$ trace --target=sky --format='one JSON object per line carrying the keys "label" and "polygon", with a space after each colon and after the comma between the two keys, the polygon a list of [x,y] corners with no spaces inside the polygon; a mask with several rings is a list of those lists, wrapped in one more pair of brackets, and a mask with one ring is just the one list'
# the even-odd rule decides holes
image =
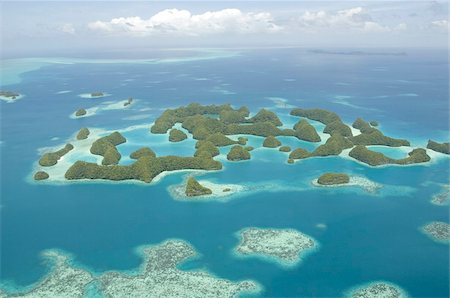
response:
{"label": "sky", "polygon": [[448,47],[449,18],[448,11],[449,1],[285,1],[139,1],[135,2],[113,1],[4,1],[0,1],[1,58],[49,55],[62,56],[74,53],[100,52],[106,50],[129,50],[151,48],[187,48],[206,47],[217,48],[240,47],[272,47],[293,46],[323,48],[369,48]]}

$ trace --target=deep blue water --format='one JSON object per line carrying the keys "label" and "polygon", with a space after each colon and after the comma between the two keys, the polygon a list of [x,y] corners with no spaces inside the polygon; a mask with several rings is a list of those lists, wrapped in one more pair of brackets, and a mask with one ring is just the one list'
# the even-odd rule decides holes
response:
{"label": "deep blue water", "polygon": [[[262,107],[271,107],[289,124],[296,120],[289,116],[289,109],[278,108],[266,97],[279,97],[287,100],[286,104],[307,108],[319,107],[335,111],[350,123],[357,117],[379,121],[381,130],[390,136],[408,138],[417,146],[424,146],[429,138],[441,141],[449,140],[448,113],[448,60],[446,51],[430,51],[407,50],[408,56],[366,56],[315,54],[299,49],[241,51],[239,56],[212,60],[154,64],[55,64],[22,74],[20,84],[1,87],[27,94],[24,98],[12,104],[1,102],[1,279],[23,287],[41,279],[47,270],[39,256],[41,250],[57,248],[73,254],[76,261],[96,272],[131,269],[138,266],[141,260],[133,251],[138,245],[158,243],[169,238],[181,238],[191,243],[201,253],[201,258],[185,265],[190,268],[204,268],[221,277],[233,280],[254,279],[264,286],[263,296],[338,296],[351,287],[374,280],[387,280],[400,286],[412,296],[449,297],[449,246],[432,241],[417,229],[430,221],[449,221],[448,206],[435,206],[429,202],[433,194],[440,191],[440,184],[449,183],[449,159],[444,157],[426,166],[368,168],[353,161],[335,157],[305,160],[292,165],[286,164],[286,156],[276,150],[256,150],[252,161],[239,163],[224,162],[225,171],[204,174],[202,178],[225,183],[274,184],[272,191],[250,193],[227,202],[190,203],[173,200],[166,188],[182,181],[184,174],[174,174],[153,185],[95,183],[56,185],[31,183],[27,180],[39,155],[37,148],[61,144],[82,126],[116,129],[138,124],[150,124],[166,108],[197,102],[205,104],[222,103],[248,106],[253,112]],[[299,266],[288,270],[274,264],[255,259],[236,259],[230,252],[239,241],[233,233],[248,226],[294,228],[315,238],[320,244],[320,249],[306,258]],[[377,197],[357,189],[316,189],[309,186],[309,181],[324,172],[335,170],[363,176],[386,186]],[[169,154],[192,155],[194,141],[188,141],[172,147],[165,142],[163,136],[146,134],[146,129],[124,133],[130,143],[118,147],[123,156],[144,144],[150,145],[159,155]],[[125,99],[131,96],[137,100],[130,110],[103,111],[95,116],[76,120],[68,117],[78,108],[96,106],[100,102]],[[76,95],[96,90],[107,91],[112,96],[88,101]],[[293,147],[304,145],[299,141],[283,140]],[[129,120],[130,116],[144,115],[145,119]],[[263,142],[261,138],[250,138],[253,143]],[[319,223],[326,224],[326,230],[316,227]],[[55,94],[64,90],[73,90],[69,93]]]}

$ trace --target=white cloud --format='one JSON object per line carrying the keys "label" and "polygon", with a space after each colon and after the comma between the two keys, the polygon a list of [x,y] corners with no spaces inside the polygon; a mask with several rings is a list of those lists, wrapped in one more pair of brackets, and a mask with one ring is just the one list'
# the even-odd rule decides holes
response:
{"label": "white cloud", "polygon": [[75,34],[76,32],[74,27],[73,24],[69,23],[65,23],[67,24],[63,24],[60,28],[60,32],[61,31],[65,33],[71,34]]}
{"label": "white cloud", "polygon": [[430,25],[431,25],[432,28],[446,31],[449,30],[450,30],[450,22],[447,20],[439,20],[435,21],[432,21]]}
{"label": "white cloud", "polygon": [[123,33],[141,36],[160,34],[169,34],[190,35],[194,36],[208,34],[233,33],[247,34],[250,33],[266,33],[277,32],[283,28],[275,23],[270,13],[264,12],[255,13],[251,12],[245,13],[238,9],[225,9],[217,11],[209,11],[202,14],[194,15],[187,10],[170,9],[166,9],[154,15],[148,19],[142,19],[140,16],[115,18],[109,21],[97,21],[87,24],[91,30],[114,33]]}
{"label": "white cloud", "polygon": [[303,29],[307,31],[313,32],[325,30],[355,30],[365,32],[385,32],[390,31],[390,28],[382,25],[374,21],[368,11],[361,7],[357,7],[335,12],[319,11],[314,12],[306,11],[298,20],[298,25]]}

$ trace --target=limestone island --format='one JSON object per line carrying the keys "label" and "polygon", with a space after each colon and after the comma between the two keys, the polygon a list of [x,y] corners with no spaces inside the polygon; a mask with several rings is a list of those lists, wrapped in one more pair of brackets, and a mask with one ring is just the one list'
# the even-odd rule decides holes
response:
{"label": "limestone island", "polygon": [[379,297],[386,298],[407,298],[408,294],[402,289],[396,285],[386,282],[382,281],[373,282],[362,286],[357,287],[349,291],[346,296],[350,298],[381,298]]}
{"label": "limestone island", "polygon": [[247,150],[243,147],[239,145],[236,145],[232,147],[227,155],[227,159],[231,161],[236,161],[249,160],[251,156],[250,155],[249,151]]}
{"label": "limestone island", "polygon": [[334,185],[347,184],[350,182],[350,178],[347,174],[343,173],[325,173],[318,178],[317,183],[321,185]]}
{"label": "limestone island", "polygon": [[374,194],[378,192],[378,190],[382,188],[382,185],[372,181],[364,177],[354,176],[350,176],[346,174],[342,173],[325,173],[318,178],[313,180],[312,184],[317,187],[329,188],[340,187],[358,187],[370,193]]}
{"label": "limestone island", "polygon": [[264,257],[275,261],[284,266],[294,266],[298,264],[306,254],[317,248],[318,246],[314,239],[294,229],[282,229],[262,228],[250,227],[239,231],[240,242],[235,249],[235,253],[239,256],[255,256]]}
{"label": "limestone island", "polygon": [[187,242],[176,239],[171,239],[156,245],[142,246],[137,250],[143,259],[142,265],[133,272],[111,271],[100,274],[94,274],[85,269],[76,268],[71,263],[69,258],[57,251],[48,251],[45,256],[54,263],[53,269],[45,278],[30,289],[23,292],[9,293],[5,291],[0,292],[0,297],[84,297],[90,285],[96,284],[101,297],[190,297],[194,298],[213,297],[237,297],[243,294],[254,294],[261,291],[262,287],[256,282],[251,280],[235,281],[219,278],[204,270],[183,271],[179,269],[179,264],[198,257],[197,251]]}
{"label": "limestone island", "polygon": [[124,108],[125,107],[131,105],[133,101],[133,98],[129,97],[126,102],[123,103]]}
{"label": "limestone island", "polygon": [[[218,105],[203,105],[193,103],[186,106],[165,110],[150,127],[150,132],[154,134],[168,134],[170,142],[177,142],[192,137],[196,142],[194,156],[158,156],[149,148],[143,148],[131,154],[131,159],[135,159],[134,163],[127,165],[119,165],[121,155],[116,147],[127,141],[118,131],[93,141],[89,153],[103,157],[101,164],[79,160],[64,170],[66,180],[81,179],[134,180],[150,182],[161,173],[179,170],[222,170],[222,163],[214,158],[220,154],[219,147],[231,146],[226,157],[230,161],[250,160],[252,146],[243,147],[248,143],[247,135],[265,137],[263,147],[278,148],[280,152],[289,152],[287,163],[292,164],[297,160],[315,157],[337,156],[344,152],[353,158],[370,165],[378,165],[389,164],[404,165],[427,162],[431,159],[422,148],[413,149],[406,158],[396,160],[365,148],[366,145],[403,146],[409,145],[408,141],[385,136],[369,123],[359,118],[352,124],[354,130],[359,129],[361,133],[353,136],[352,130],[336,113],[320,109],[304,109],[296,108],[291,111],[291,115],[302,117],[292,128],[284,128],[280,119],[274,112],[264,109],[259,110],[255,115],[251,116],[248,107],[235,108],[228,104]],[[282,145],[277,136],[290,137],[313,143],[323,141],[316,129],[309,121],[318,121],[325,125],[323,133],[331,135],[311,152],[303,148],[292,148]],[[55,165],[58,159],[58,155],[47,155],[39,164]],[[77,140],[87,139],[90,132],[86,127],[78,131]],[[173,126],[181,125],[191,136]],[[102,93],[92,93],[97,96],[107,96]],[[125,104],[133,102],[131,97]],[[82,147],[91,144],[87,141]],[[120,102],[121,108],[124,102]]]}
{"label": "limestone island", "polygon": [[76,137],[77,140],[82,140],[87,139],[90,133],[89,129],[87,128],[81,128]]}
{"label": "limestone island", "polygon": [[64,148],[61,149],[54,152],[49,152],[44,154],[39,160],[39,165],[46,167],[48,167],[53,166],[57,164],[58,160],[74,148],[72,144],[66,144]]}
{"label": "limestone island", "polygon": [[89,94],[91,95],[89,96],[94,97],[103,97],[105,94],[102,92],[93,92]]}
{"label": "limestone island", "polygon": [[85,109],[81,108],[79,109],[75,112],[75,116],[77,117],[84,116],[88,113],[87,112]]}
{"label": "limestone island", "polygon": [[433,204],[438,205],[446,205],[449,203],[450,197],[450,185],[446,185],[442,186],[442,191],[439,193],[434,195],[431,201]]}
{"label": "limestone island", "polygon": [[47,172],[43,171],[39,171],[34,174],[34,180],[38,180],[37,181],[41,180],[45,180],[49,178],[49,174]]}
{"label": "limestone island", "polygon": [[189,177],[186,183],[185,194],[190,197],[195,196],[199,196],[208,195],[212,194],[212,190],[208,188],[203,186],[193,177]]}
{"label": "limestone island", "polygon": [[187,139],[187,135],[182,131],[174,128],[170,130],[169,137],[169,141],[172,142],[179,142],[184,140]]}
{"label": "limestone island", "polygon": [[265,138],[263,143],[263,147],[272,148],[276,148],[280,146],[281,146],[281,142],[273,136],[269,136]]}
{"label": "limestone island", "polygon": [[435,221],[427,224],[421,228],[422,232],[426,234],[428,237],[437,242],[444,243],[448,244],[450,241],[450,226],[448,223],[444,222]]}
{"label": "limestone island", "polygon": [[438,152],[445,154],[450,155],[450,142],[443,143],[439,143],[431,140],[429,140],[427,146],[427,148],[432,150]]}
{"label": "limestone island", "polygon": [[8,91],[0,91],[0,99],[5,101],[9,103],[11,103],[21,98],[23,95],[20,94],[16,92]]}

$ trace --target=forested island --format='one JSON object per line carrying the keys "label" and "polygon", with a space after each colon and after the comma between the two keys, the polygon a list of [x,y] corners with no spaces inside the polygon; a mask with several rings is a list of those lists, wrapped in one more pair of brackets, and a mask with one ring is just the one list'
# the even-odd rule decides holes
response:
{"label": "forested island", "polygon": [[[250,135],[264,138],[262,147],[279,148],[280,153],[288,153],[288,164],[292,164],[296,161],[314,157],[338,156],[345,151],[349,157],[371,166],[390,165],[405,165],[428,162],[431,158],[423,148],[413,148],[404,159],[394,159],[371,150],[365,146],[378,145],[391,147],[410,146],[410,141],[385,136],[377,127],[378,123],[374,121],[368,122],[359,117],[352,124],[353,129],[342,121],[336,113],[321,109],[305,109],[295,108],[289,113],[293,116],[301,117],[292,128],[286,127],[274,112],[262,108],[252,117],[247,107],[233,108],[230,104],[216,105],[202,105],[194,103],[179,108],[165,110],[150,127],[150,133],[168,135],[169,142],[180,142],[189,138],[196,140],[194,156],[157,156],[151,148],[143,147],[130,154],[130,159],[136,160],[131,164],[123,165],[119,164],[122,157],[117,147],[126,142],[125,137],[118,131],[91,141],[90,153],[102,157],[101,164],[79,160],[67,169],[65,176],[66,180],[85,179],[134,180],[150,182],[159,174],[167,171],[184,170],[219,170],[223,168],[221,161],[213,159],[220,154],[219,147],[229,147],[226,159],[234,162],[252,159],[250,153],[255,146],[246,146],[248,138],[241,135]],[[68,143],[63,149],[45,154],[38,163],[42,166],[54,166],[61,157],[74,147]],[[276,137],[290,137],[303,141],[320,144],[313,150],[309,151],[302,147],[294,148],[285,145]],[[327,175],[318,181],[323,184],[348,181],[344,176]],[[430,140],[427,149],[448,153],[448,143],[439,144]],[[323,133],[330,136],[326,138],[321,137],[316,128],[308,121],[317,121],[325,125]],[[76,136],[76,140],[85,140],[90,136],[89,128],[81,128]],[[35,180],[48,179],[43,173],[36,173]],[[359,130],[360,134],[355,134],[355,130]]]}

